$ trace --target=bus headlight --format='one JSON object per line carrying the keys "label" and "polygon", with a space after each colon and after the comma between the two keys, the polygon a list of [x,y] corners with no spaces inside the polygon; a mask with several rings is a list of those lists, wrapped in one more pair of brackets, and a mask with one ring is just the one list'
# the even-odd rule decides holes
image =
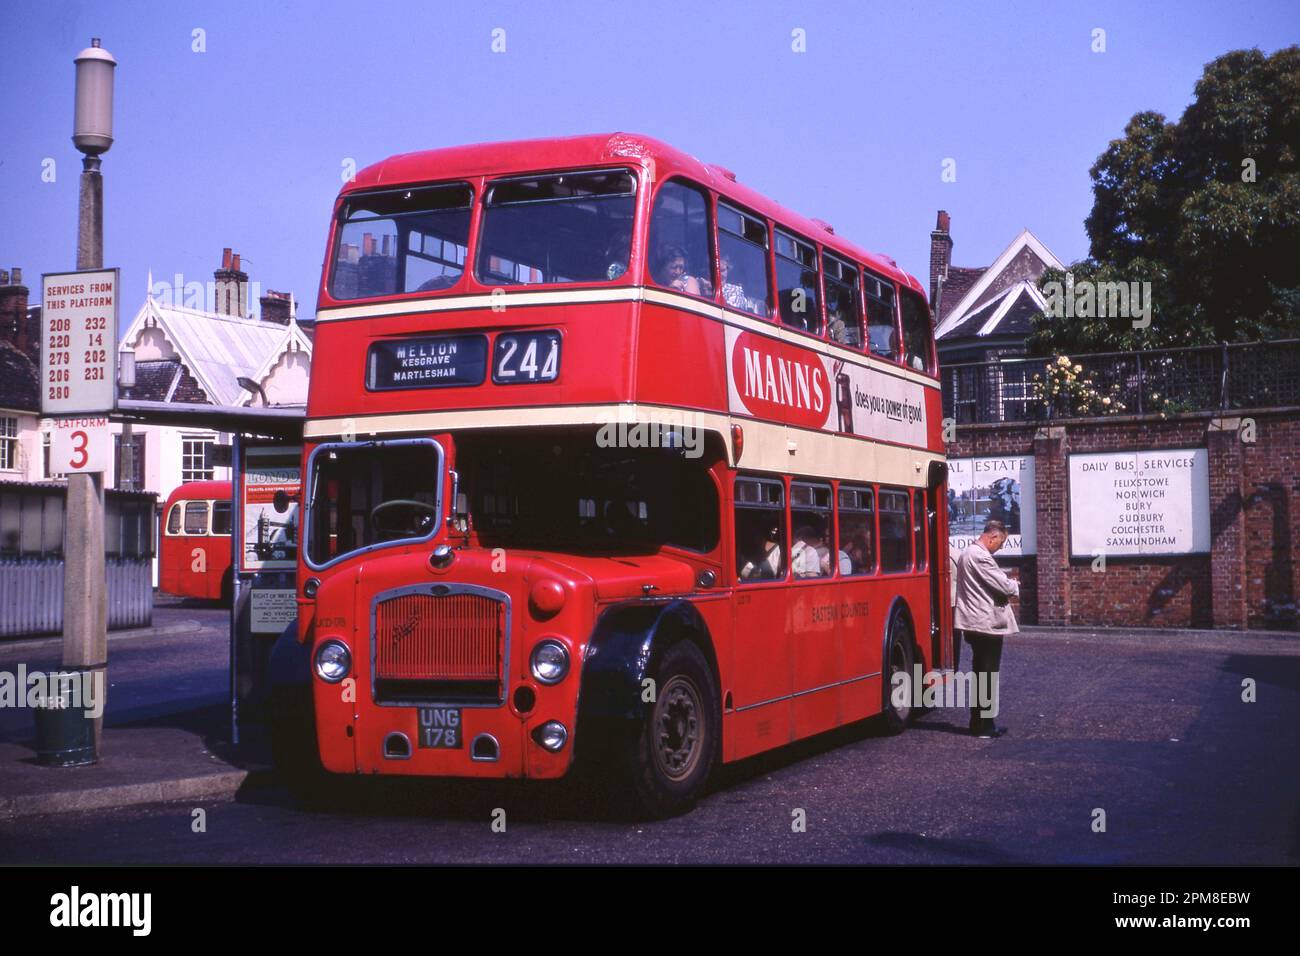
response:
{"label": "bus headlight", "polygon": [[568,734],[567,728],[558,721],[548,721],[534,731],[533,735],[535,742],[545,749],[553,753],[561,751],[567,742]]}
{"label": "bus headlight", "polygon": [[350,652],[346,645],[337,640],[329,640],[322,643],[318,648],[315,655],[315,669],[318,676],[323,680],[329,683],[338,683],[349,675],[351,667],[351,657]]}
{"label": "bus headlight", "polygon": [[541,683],[548,685],[556,684],[563,680],[569,669],[569,655],[563,644],[553,639],[547,639],[538,643],[532,651],[530,662],[532,674]]}

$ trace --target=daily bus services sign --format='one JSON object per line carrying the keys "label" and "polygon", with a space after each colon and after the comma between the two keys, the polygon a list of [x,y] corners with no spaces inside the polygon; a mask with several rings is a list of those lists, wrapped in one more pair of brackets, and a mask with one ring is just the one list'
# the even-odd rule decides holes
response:
{"label": "daily bus services sign", "polygon": [[76,416],[109,412],[116,406],[116,350],[118,311],[119,269],[107,269],[42,275],[41,410],[45,416]]}
{"label": "daily bus services sign", "polygon": [[1073,557],[1206,553],[1210,547],[1208,453],[1204,448],[1123,453],[1081,454],[1069,456],[1071,552]]}

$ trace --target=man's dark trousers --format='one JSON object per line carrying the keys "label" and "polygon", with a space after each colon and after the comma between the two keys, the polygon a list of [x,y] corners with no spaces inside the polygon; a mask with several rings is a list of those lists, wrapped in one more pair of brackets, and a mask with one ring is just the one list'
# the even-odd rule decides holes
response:
{"label": "man's dark trousers", "polygon": [[993,717],[982,717],[980,711],[984,709],[979,699],[982,694],[992,695],[994,691],[994,676],[999,673],[1003,641],[1003,635],[983,633],[967,630],[962,632],[966,642],[971,646],[973,659],[971,669],[976,675],[976,699],[972,701],[970,723],[972,733],[991,733],[995,726]]}

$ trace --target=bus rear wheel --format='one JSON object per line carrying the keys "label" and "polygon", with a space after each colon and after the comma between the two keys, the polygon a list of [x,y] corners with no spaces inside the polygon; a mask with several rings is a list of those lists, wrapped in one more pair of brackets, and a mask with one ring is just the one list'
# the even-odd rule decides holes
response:
{"label": "bus rear wheel", "polygon": [[653,817],[664,818],[690,811],[702,793],[718,760],[721,723],[719,696],[713,674],[702,651],[691,641],[682,641],[667,648],[650,675],[655,681],[655,700],[626,747],[624,773],[638,808]]}
{"label": "bus rear wheel", "polygon": [[[896,735],[904,731],[912,716],[913,641],[911,628],[903,612],[895,612],[890,622],[884,660],[884,670],[885,676],[883,721],[886,733]],[[895,675],[904,674],[905,680]]]}

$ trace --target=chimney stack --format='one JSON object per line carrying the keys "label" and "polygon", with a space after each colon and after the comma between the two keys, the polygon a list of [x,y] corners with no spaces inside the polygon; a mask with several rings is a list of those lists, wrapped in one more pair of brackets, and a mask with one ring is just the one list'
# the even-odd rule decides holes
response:
{"label": "chimney stack", "polygon": [[287,326],[290,321],[291,293],[269,290],[260,299],[262,321]]}
{"label": "chimney stack", "polygon": [[29,317],[28,310],[29,289],[23,285],[21,268],[15,267],[12,271],[0,270],[0,339],[11,343],[16,349],[25,354],[35,363],[39,363],[39,332],[36,327],[40,320]]}
{"label": "chimney stack", "polygon": [[215,313],[223,315],[229,315],[243,318],[249,316],[248,287],[248,276],[240,269],[240,254],[232,254],[231,247],[223,248],[222,268],[214,272],[215,284]]}
{"label": "chimney stack", "polygon": [[932,316],[937,325],[941,314],[942,283],[947,279],[950,265],[953,241],[950,234],[950,217],[947,211],[939,210],[937,216],[935,229],[931,234],[930,267],[930,299]]}

